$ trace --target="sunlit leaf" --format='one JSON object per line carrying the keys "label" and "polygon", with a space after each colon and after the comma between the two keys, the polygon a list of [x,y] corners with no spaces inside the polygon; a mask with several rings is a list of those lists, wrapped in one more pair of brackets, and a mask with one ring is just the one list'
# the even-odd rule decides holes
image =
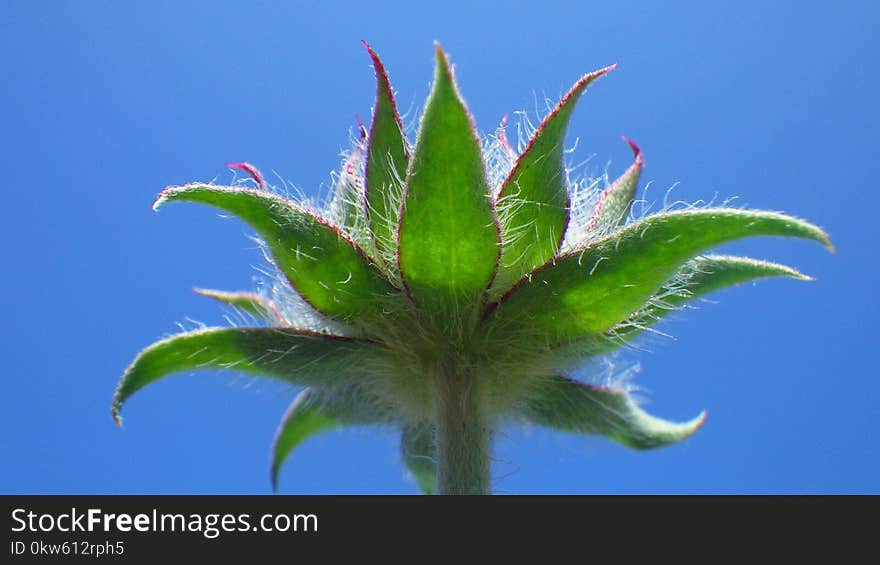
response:
{"label": "sunlit leaf", "polygon": [[277,265],[286,276],[295,290],[318,311],[342,319],[376,316],[382,312],[390,295],[398,294],[352,241],[341,231],[315,215],[290,201],[269,192],[199,184],[168,188],[162,192],[154,205],[156,209],[166,202],[181,200],[197,202],[214,206],[236,215],[247,223],[263,237]]}
{"label": "sunlit leaf", "polygon": [[148,384],[174,373],[204,369],[231,369],[306,386],[350,382],[364,375],[371,365],[384,354],[384,348],[373,342],[290,329],[274,328],[216,328],[179,334],[152,344],[141,352],[124,373],[114,395],[112,406],[113,415],[119,422],[119,412],[124,402],[133,394]]}
{"label": "sunlit leaf", "polygon": [[564,161],[565,135],[570,117],[577,102],[584,90],[596,79],[615,67],[611,66],[583,76],[562,99],[556,107],[543,121],[516,162],[504,183],[499,194],[498,206],[501,220],[502,251],[497,274],[493,283],[493,294],[502,294],[524,275],[551,259],[559,249],[569,218],[568,180]]}
{"label": "sunlit leaf", "polygon": [[617,332],[616,338],[630,339],[647,325],[651,325],[690,301],[719,290],[759,279],[773,277],[786,277],[801,280],[811,280],[809,277],[790,267],[775,263],[743,257],[715,255],[708,255],[693,259],[675,276],[664,293],[648,303],[637,315],[637,325],[628,326]]}
{"label": "sunlit leaf", "polygon": [[638,183],[644,163],[644,159],[640,149],[635,143],[628,139],[624,138],[634,153],[634,163],[602,193],[597,203],[589,226],[587,231],[594,231],[598,228],[607,232],[625,223],[637,192]]}
{"label": "sunlit leaf", "polygon": [[600,355],[614,350],[632,340],[641,333],[690,302],[710,293],[744,283],[770,277],[786,277],[801,280],[812,280],[807,276],[785,265],[742,257],[714,255],[707,255],[690,260],[680,271],[664,284],[659,293],[653,297],[627,320],[605,333],[566,343],[557,352],[566,355]]}
{"label": "sunlit leaf", "polygon": [[363,175],[364,155],[366,148],[366,129],[359,121],[358,125],[360,136],[351,151],[345,157],[337,176],[333,192],[333,196],[327,207],[328,215],[333,222],[344,230],[359,245],[367,252],[372,250],[372,243],[369,231],[367,227],[367,215]]}
{"label": "sunlit leaf", "polygon": [[400,265],[404,282],[417,303],[450,319],[463,319],[474,313],[495,269],[499,249],[498,230],[488,192],[480,144],[467,110],[457,90],[445,55],[438,46],[436,51],[437,61],[434,84],[423,114],[406,187],[400,227]]}
{"label": "sunlit leaf", "polygon": [[491,321],[497,327],[528,327],[532,335],[543,335],[546,342],[553,343],[605,332],[634,313],[689,259],[708,249],[726,242],[748,236],[769,235],[798,237],[816,240],[830,247],[827,235],[817,227],[792,217],[771,212],[719,208],[674,212],[647,217],[581,249],[567,254],[532,273],[500,301]]}
{"label": "sunlit leaf", "polygon": [[396,253],[397,239],[397,223],[402,191],[402,184],[406,177],[409,158],[409,148],[403,129],[388,76],[384,66],[376,53],[365,41],[364,44],[372,59],[377,81],[377,91],[373,114],[373,118],[369,133],[366,169],[366,196],[369,212],[369,221],[376,244],[383,257],[394,257]]}

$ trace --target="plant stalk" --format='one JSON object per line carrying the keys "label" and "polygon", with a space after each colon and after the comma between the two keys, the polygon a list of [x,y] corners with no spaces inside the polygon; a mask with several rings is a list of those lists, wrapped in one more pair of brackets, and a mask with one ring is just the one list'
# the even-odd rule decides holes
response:
{"label": "plant stalk", "polygon": [[478,388],[480,383],[472,375],[450,370],[442,370],[436,379],[437,405],[436,423],[437,461],[437,484],[439,494],[491,494],[489,453],[490,447],[490,430],[486,420]]}

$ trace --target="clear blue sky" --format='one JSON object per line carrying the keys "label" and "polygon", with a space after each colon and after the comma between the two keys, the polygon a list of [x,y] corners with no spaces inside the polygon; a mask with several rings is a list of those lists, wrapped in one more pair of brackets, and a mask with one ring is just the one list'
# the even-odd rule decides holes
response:
{"label": "clear blue sky", "polygon": [[[278,420],[296,391],[230,374],[205,373],[171,377],[132,398],[122,432],[112,422],[108,406],[118,376],[141,347],[170,332],[185,318],[223,325],[222,309],[189,291],[194,286],[228,289],[249,288],[261,259],[242,224],[194,204],[152,213],[150,203],[161,188],[194,180],[231,179],[223,164],[244,159],[293,181],[309,195],[326,185],[357,115],[368,117],[374,93],[372,69],[359,40],[368,39],[383,56],[403,109],[417,115],[432,75],[432,40],[440,40],[456,64],[461,88],[484,133],[505,113],[534,107],[534,98],[557,97],[583,73],[617,61],[619,68],[586,93],[569,131],[580,139],[575,157],[618,174],[630,159],[620,134],[636,139],[646,152],[649,198],[660,199],[673,183],[678,200],[739,197],[738,204],[788,211],[827,228],[839,250],[835,256],[806,241],[755,239],[725,249],[790,264],[817,278],[812,284],[778,279],[729,290],[663,326],[674,338],[646,343],[651,352],[624,356],[643,367],[637,379],[652,413],[677,420],[709,410],[706,426],[686,443],[651,453],[632,452],[602,439],[511,427],[496,439],[495,490],[507,493],[880,493],[880,381],[877,368],[879,266],[875,155],[880,136],[880,52],[877,3],[706,2],[433,3],[430,9],[416,3],[238,2],[18,2],[6,3],[0,29],[0,120],[4,205],[1,213],[4,392],[0,397],[0,493],[268,493],[268,449]],[[399,462],[395,433],[360,428],[315,438],[297,450],[281,475],[284,493],[415,493]]]}

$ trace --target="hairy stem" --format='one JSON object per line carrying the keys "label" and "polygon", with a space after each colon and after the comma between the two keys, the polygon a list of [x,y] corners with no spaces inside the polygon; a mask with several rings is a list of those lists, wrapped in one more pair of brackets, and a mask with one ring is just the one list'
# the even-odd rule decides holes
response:
{"label": "hairy stem", "polygon": [[490,494],[490,464],[489,460],[490,430],[486,420],[478,389],[478,382],[473,375],[460,373],[452,369],[443,369],[436,377],[437,404],[436,425],[438,493],[443,494]]}

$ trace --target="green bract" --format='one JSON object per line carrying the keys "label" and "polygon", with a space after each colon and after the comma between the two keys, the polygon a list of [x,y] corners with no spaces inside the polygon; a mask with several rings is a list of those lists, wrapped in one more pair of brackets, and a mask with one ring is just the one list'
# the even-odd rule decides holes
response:
{"label": "green bract", "polygon": [[492,431],[512,417],[566,432],[597,434],[639,450],[667,445],[691,436],[705,420],[703,416],[677,424],[644,413],[624,386],[574,380],[571,373],[592,357],[609,353],[690,300],[719,289],[770,276],[809,278],[788,267],[746,258],[702,254],[725,242],[756,235],[800,237],[832,247],[825,232],[806,222],[780,213],[719,207],[671,210],[633,219],[631,209],[644,163],[639,148],[633,142],[634,164],[607,188],[586,194],[568,175],[563,150],[567,125],[578,98],[612,66],[583,76],[516,153],[503,136],[480,140],[445,55],[438,45],[435,78],[413,146],[404,132],[386,71],[375,52],[367,45],[378,79],[372,124],[344,161],[332,196],[324,208],[309,207],[268,190],[260,173],[248,163],[231,165],[252,175],[255,188],[191,184],[163,190],[154,206],[182,200],[207,204],[239,217],[259,234],[278,274],[277,285],[257,293],[196,290],[229,305],[256,322],[252,327],[212,328],[175,335],[143,349],[123,375],[111,406],[116,419],[124,402],[141,387],[172,373],[202,369],[233,369],[305,387],[282,418],[272,450],[271,477],[275,486],[282,464],[296,446],[315,434],[348,425],[394,425],[401,431],[401,457],[424,493],[489,493],[489,459]]}

